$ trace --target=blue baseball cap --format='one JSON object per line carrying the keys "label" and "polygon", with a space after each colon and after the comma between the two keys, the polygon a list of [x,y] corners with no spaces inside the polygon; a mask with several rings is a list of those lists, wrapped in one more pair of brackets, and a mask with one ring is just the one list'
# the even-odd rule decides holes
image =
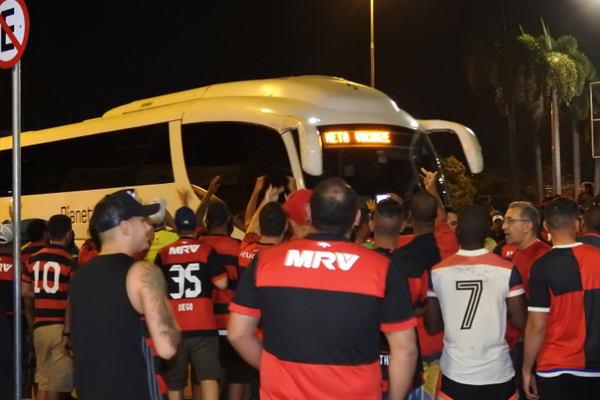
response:
{"label": "blue baseball cap", "polygon": [[193,210],[185,206],[180,208],[176,211],[175,218],[175,225],[179,231],[192,231],[196,229],[197,225],[197,221],[196,216]]}

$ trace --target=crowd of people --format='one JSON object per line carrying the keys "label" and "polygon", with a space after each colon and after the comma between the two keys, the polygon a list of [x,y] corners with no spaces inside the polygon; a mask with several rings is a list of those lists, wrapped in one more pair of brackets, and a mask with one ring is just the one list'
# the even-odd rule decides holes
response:
{"label": "crowd of people", "polygon": [[50,399],[183,399],[186,387],[191,386],[193,399],[212,400],[354,399],[359,400],[435,400],[590,399],[600,396],[600,207],[587,183],[583,185],[577,202],[561,195],[538,205],[517,200],[503,213],[493,209],[487,196],[459,210],[444,206],[437,192],[437,174],[423,170],[421,189],[407,200],[391,193],[387,199],[360,204],[358,195],[340,178],[325,179],[312,190],[296,188],[292,178],[284,188],[267,184],[268,177],[258,178],[244,216],[243,241],[231,236],[237,228],[225,202],[215,199],[220,177],[214,178],[196,210],[184,205],[171,215],[163,198],[144,203],[134,190],[122,190],[102,198],[94,209],[89,228],[90,238],[77,250],[70,218],[63,215],[29,222],[20,260],[14,260],[11,243],[15,234],[8,220],[0,228],[0,399],[11,398],[12,328],[15,319],[13,299],[13,268],[21,268],[24,331],[23,398]]}

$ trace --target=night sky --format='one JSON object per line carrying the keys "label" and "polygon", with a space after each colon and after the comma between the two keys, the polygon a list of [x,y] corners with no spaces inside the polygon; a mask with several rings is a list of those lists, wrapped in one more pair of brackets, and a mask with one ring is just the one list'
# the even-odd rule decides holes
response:
{"label": "night sky", "polygon": [[[98,117],[110,108],[140,99],[222,82],[310,74],[334,75],[365,84],[369,84],[369,0],[213,0],[146,2],[140,0],[102,1],[27,0],[31,21],[29,42],[23,61],[23,130],[36,130]],[[466,78],[466,62],[477,42],[498,34],[503,29],[500,0],[376,0],[376,87],[386,93],[415,118],[452,120],[470,126],[477,134],[483,147],[486,164],[499,171],[508,168],[507,122],[498,114],[492,98],[472,93]],[[572,33],[579,41],[579,46],[600,69],[600,0],[504,0],[508,29],[517,29],[520,24],[526,32],[539,36],[542,31],[540,18],[544,18],[554,37]],[[10,73],[4,70],[0,75],[0,130],[10,130]],[[525,117],[519,123],[521,169],[525,171],[533,169],[530,127]],[[583,179],[593,179],[592,162],[588,146],[583,146]],[[550,162],[550,132],[548,127],[543,134],[544,162]],[[570,133],[564,128],[564,160],[571,161]],[[444,156],[446,149],[437,149]]]}

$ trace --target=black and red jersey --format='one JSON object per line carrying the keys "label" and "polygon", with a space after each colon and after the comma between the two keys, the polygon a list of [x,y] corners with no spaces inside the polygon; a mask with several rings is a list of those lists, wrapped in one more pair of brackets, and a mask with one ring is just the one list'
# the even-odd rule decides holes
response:
{"label": "black and red jersey", "polygon": [[197,239],[181,238],[175,242],[159,250],[154,263],[162,270],[166,278],[169,295],[169,300],[178,323],[184,337],[217,335],[217,327],[214,316],[212,294],[214,287],[213,282],[226,278],[227,274],[215,250],[209,245],[200,243]]}
{"label": "black and red jersey", "polygon": [[590,232],[578,237],[577,241],[591,246],[600,249],[600,234]]}
{"label": "black and red jersey", "polygon": [[261,366],[261,397],[272,399],[381,399],[380,333],[413,329],[416,325],[408,291],[397,268],[391,265],[390,260],[365,247],[355,244],[340,236],[311,234],[305,238],[263,249],[254,259],[244,275],[230,308],[232,312],[262,318],[264,343]]}
{"label": "black and red jersey", "polygon": [[[496,245],[493,251],[493,253],[499,256],[507,261],[512,261],[513,256],[517,250],[517,246],[512,244],[508,244],[505,240],[503,240]],[[526,281],[524,277],[522,278]]]}
{"label": "black and red jersey", "polygon": [[240,247],[240,251],[238,259],[238,263],[240,268],[240,272],[249,265],[254,258],[257,253],[264,248],[273,245],[269,243],[261,243],[260,240],[261,236],[254,233],[247,233],[241,243]]}
{"label": "black and red jersey", "polygon": [[92,239],[87,239],[83,244],[79,252],[78,259],[78,263],[80,266],[83,265],[96,256],[100,254],[97,248]]}
{"label": "black and red jersey", "polygon": [[[534,261],[551,249],[552,248],[545,243],[539,240],[523,250],[518,250],[515,245],[507,245],[503,247],[505,248],[515,246],[515,252],[511,254],[512,262],[520,273],[524,285],[524,289],[527,295],[529,295],[529,289],[528,282],[531,266]],[[513,326],[507,321],[506,339],[511,349],[518,343],[523,333],[523,331]]]}
{"label": "black and red jersey", "polygon": [[[418,258],[400,249],[391,250],[379,248],[375,250],[388,257],[393,261],[392,265],[398,268],[408,288],[413,308],[423,307],[427,298],[427,292],[429,281],[427,271]],[[382,392],[387,392],[389,383],[389,346],[385,337],[382,337],[381,344],[380,360],[383,378],[382,387]],[[411,391],[423,385],[423,367],[419,345],[419,355],[411,387]]]}
{"label": "black and red jersey", "polygon": [[589,377],[600,377],[600,303],[600,250],[580,243],[570,245],[556,246],[536,260],[531,267],[529,282],[529,312],[547,312],[547,324],[544,343],[537,359],[537,374],[543,377],[553,377],[563,373]]}
{"label": "black and red jersey", "polygon": [[[436,222],[436,231],[432,233],[415,236],[412,241],[399,249],[404,251],[419,259],[419,264],[427,271],[431,271],[432,267],[439,263],[444,259],[456,253],[459,249],[458,243],[455,235],[448,223]],[[426,331],[422,317],[418,317],[418,332],[422,355],[425,356],[433,356],[439,354],[443,349],[443,331],[432,335]],[[424,287],[425,298],[428,285],[428,280],[419,275],[418,270],[411,281],[413,288],[411,295],[415,301],[415,296],[422,296],[421,290]]]}
{"label": "black and red jersey", "polygon": [[5,314],[11,316],[14,312],[14,261],[12,254],[4,253],[0,253],[0,303]]}
{"label": "black and red jersey", "polygon": [[62,246],[54,244],[50,244],[31,257],[27,266],[22,275],[22,281],[31,284],[33,287],[35,298],[35,313],[34,328],[47,325],[58,324],[64,324],[66,304],[67,306],[69,284],[75,269],[72,256],[68,250]]}
{"label": "black and red jersey", "polygon": [[23,266],[27,265],[31,256],[32,256],[48,245],[44,242],[30,242],[22,248],[21,253],[21,262]]}
{"label": "black and red jersey", "polygon": [[238,281],[238,260],[240,249],[240,241],[229,236],[209,234],[202,236],[198,239],[202,243],[207,244],[213,247],[217,253],[221,263],[227,271],[228,283],[227,289],[223,290],[215,289],[213,292],[214,314],[218,330],[226,330],[229,318],[229,305],[234,295]]}

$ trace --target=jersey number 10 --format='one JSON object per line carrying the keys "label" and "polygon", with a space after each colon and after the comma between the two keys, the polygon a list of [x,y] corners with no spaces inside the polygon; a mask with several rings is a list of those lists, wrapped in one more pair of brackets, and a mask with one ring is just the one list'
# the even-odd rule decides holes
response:
{"label": "jersey number 10", "polygon": [[474,281],[456,281],[456,290],[466,290],[471,291],[469,300],[465,314],[461,326],[461,330],[466,330],[471,329],[477,310],[481,297],[483,286],[482,280],[478,280]]}
{"label": "jersey number 10", "polygon": [[[44,263],[43,267],[42,278],[42,284],[43,288],[46,293],[55,293],[59,290],[60,269],[60,265],[55,262],[49,261]],[[40,293],[40,289],[38,285],[40,272],[40,260],[34,264],[33,268],[34,274],[34,293]],[[49,282],[48,275],[53,273],[53,278]],[[53,284],[51,287],[49,283]]]}
{"label": "jersey number 10", "polygon": [[[182,299],[185,293],[185,298],[196,298],[202,291],[201,281],[197,277],[193,275],[193,271],[200,271],[200,263],[190,263],[185,268],[181,265],[174,265],[169,269],[170,273],[175,271],[176,275],[171,277],[174,282],[178,284],[178,291],[170,293],[170,294],[173,299]],[[186,280],[192,284],[192,288],[185,289],[185,284]]]}

